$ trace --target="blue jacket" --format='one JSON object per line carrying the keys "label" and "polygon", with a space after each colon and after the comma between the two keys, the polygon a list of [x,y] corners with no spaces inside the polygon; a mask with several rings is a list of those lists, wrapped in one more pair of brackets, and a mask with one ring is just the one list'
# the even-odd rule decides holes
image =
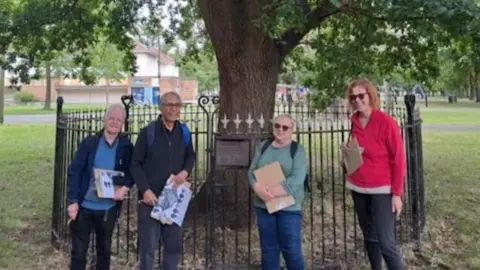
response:
{"label": "blue jacket", "polygon": [[[82,140],[68,169],[67,182],[67,195],[68,203],[81,203],[89,187],[91,178],[95,156],[100,138],[103,134],[103,128],[101,131],[93,135],[88,136]],[[133,149],[133,145],[127,135],[120,133],[118,139],[118,144],[116,154],[115,170],[124,172],[124,176],[114,178],[114,184],[122,186],[132,187],[134,184],[133,178],[131,176],[129,168]],[[117,203],[120,208],[121,205],[121,201]]]}

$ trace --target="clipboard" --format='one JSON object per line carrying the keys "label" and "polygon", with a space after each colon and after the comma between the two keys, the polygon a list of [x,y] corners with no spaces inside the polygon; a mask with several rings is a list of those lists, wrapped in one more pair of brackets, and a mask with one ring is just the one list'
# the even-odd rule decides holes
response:
{"label": "clipboard", "polygon": [[113,196],[116,190],[117,191],[120,187],[121,186],[114,185],[113,182],[113,177],[118,176],[124,176],[124,173],[119,171],[109,170],[94,168],[94,172],[95,186],[98,198],[104,198],[113,199]]}
{"label": "clipboard", "polygon": [[343,151],[343,161],[345,169],[347,175],[349,175],[356,171],[357,169],[363,165],[363,159],[361,153],[360,147],[356,138],[353,138],[348,144],[348,149],[349,147],[350,151]]}
{"label": "clipboard", "polygon": [[[259,183],[268,187],[273,187],[278,185],[282,183],[286,179],[284,175],[279,162],[277,161],[266,165],[254,171],[255,178]],[[292,195],[286,195],[284,196],[279,196],[272,199],[265,203],[267,208],[267,210],[270,214],[279,211],[296,203]]]}

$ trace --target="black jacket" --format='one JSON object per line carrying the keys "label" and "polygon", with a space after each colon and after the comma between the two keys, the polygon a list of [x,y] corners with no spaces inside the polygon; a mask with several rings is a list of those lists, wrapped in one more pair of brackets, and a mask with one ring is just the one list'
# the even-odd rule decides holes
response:
{"label": "black jacket", "polygon": [[[103,128],[101,131],[93,135],[88,136],[82,140],[68,169],[67,182],[67,197],[69,204],[76,202],[80,204],[83,200],[85,195],[88,190],[90,184],[90,180],[92,176],[93,165],[100,137],[103,136]],[[133,187],[134,182],[130,174],[129,165],[131,162],[131,157],[133,150],[133,146],[127,135],[120,133],[118,136],[118,144],[116,154],[115,170],[124,172],[124,177],[114,177],[114,184],[122,186]],[[121,207],[121,200],[116,204]]]}
{"label": "black jacket", "polygon": [[154,136],[150,146],[147,134],[147,127],[141,129],[134,147],[130,171],[139,191],[140,197],[148,189],[152,190],[155,195],[159,196],[171,174],[178,174],[181,170],[186,170],[190,176],[196,157],[193,146],[190,133],[186,134],[190,137],[186,146],[184,139],[185,134],[182,132],[181,123],[177,120],[171,132],[165,127],[160,116],[154,123]]}

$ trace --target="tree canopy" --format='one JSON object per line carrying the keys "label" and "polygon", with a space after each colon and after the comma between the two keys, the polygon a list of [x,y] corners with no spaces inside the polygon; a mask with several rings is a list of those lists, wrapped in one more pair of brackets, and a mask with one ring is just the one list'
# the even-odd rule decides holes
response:
{"label": "tree canopy", "polygon": [[[92,63],[92,57],[86,51],[103,37],[124,53],[123,68],[132,73],[136,70],[132,38],[142,32],[150,36],[161,34],[165,42],[172,43],[179,39],[187,44],[187,55],[195,60],[210,54],[215,56],[220,90],[219,118],[247,117],[273,119],[277,80],[299,80],[315,89],[318,94],[328,97],[335,95],[351,78],[363,75],[382,77],[393,73],[431,84],[440,73],[438,52],[449,51],[444,55],[454,63],[472,71],[477,89],[480,78],[478,64],[480,17],[479,0],[229,0],[85,0],[81,1],[63,0],[4,0],[5,4],[0,10],[0,43],[0,55],[6,56],[2,66],[19,75],[22,80],[28,80],[28,70],[52,59],[57,52],[64,52],[74,55],[75,63],[81,67],[80,76],[85,78]],[[237,185],[243,185],[234,196],[225,196],[226,200],[222,205],[230,205],[232,198],[243,198],[242,204],[248,205],[248,184],[226,176],[222,181],[232,193]],[[229,227],[245,226],[235,218],[228,222]],[[196,198],[206,198],[199,194]]]}
{"label": "tree canopy", "polygon": [[[300,76],[302,82],[324,92],[334,92],[343,87],[347,79],[361,75],[384,76],[400,69],[414,79],[433,86],[433,81],[440,73],[438,52],[454,47],[459,49],[455,50],[448,49],[450,53],[456,52],[455,69],[460,66],[467,68],[478,62],[480,18],[478,1],[462,0],[378,0],[374,1],[324,0],[264,0],[260,1],[208,0],[179,1],[157,0],[144,1],[92,0],[78,1],[60,0],[56,1],[40,0],[5,0],[0,9],[0,54],[5,56],[3,64],[6,69],[18,75],[22,81],[28,81],[28,69],[40,66],[42,62],[52,60],[60,52],[72,55],[76,64],[81,67],[80,77],[89,80],[89,67],[93,65],[93,57],[87,50],[104,38],[124,53],[122,62],[124,69],[132,73],[136,70],[131,36],[142,31],[155,35],[160,34],[168,43],[181,38],[186,44],[188,55],[204,57],[211,52],[215,54],[220,74],[219,78],[221,88],[236,91],[226,82],[230,71],[241,64],[247,66],[261,66],[270,73],[275,73],[275,82],[281,67],[283,77]],[[272,85],[266,85],[267,79],[258,79],[255,86],[242,86],[243,88],[254,87],[272,90]],[[235,71],[246,80],[254,79],[245,74],[248,67]],[[163,27],[161,20],[169,20],[168,27]],[[262,63],[257,59],[259,55],[268,60]],[[185,67],[187,73],[194,68],[191,64]]]}

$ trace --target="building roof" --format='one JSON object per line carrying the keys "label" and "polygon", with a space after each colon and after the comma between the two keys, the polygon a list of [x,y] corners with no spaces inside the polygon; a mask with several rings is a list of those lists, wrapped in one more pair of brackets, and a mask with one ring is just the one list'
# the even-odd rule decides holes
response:
{"label": "building roof", "polygon": [[[154,47],[150,47],[136,40],[134,40],[134,52],[137,54],[141,54],[141,53],[150,55],[156,58],[158,57],[159,53],[159,49]],[[160,63],[164,65],[173,65],[176,63],[175,62],[171,57],[166,54],[162,52],[160,52]]]}

